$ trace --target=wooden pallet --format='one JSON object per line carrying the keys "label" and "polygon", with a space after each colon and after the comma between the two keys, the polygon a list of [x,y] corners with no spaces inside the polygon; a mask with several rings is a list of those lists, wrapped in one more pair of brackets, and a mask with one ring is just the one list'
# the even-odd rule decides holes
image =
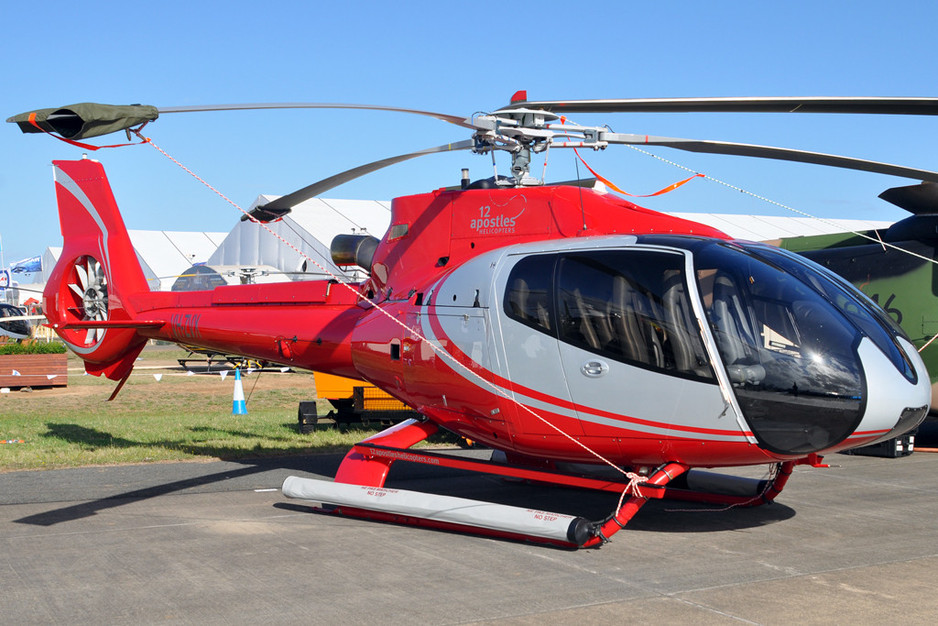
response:
{"label": "wooden pallet", "polygon": [[[22,354],[20,355],[0,355],[0,388],[7,388],[14,389],[26,387],[34,388],[68,386],[67,354]],[[14,371],[20,374],[15,376]]]}

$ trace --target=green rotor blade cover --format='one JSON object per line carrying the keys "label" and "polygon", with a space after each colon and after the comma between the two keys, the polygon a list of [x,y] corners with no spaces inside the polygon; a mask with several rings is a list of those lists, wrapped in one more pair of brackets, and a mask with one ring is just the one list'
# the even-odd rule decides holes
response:
{"label": "green rotor blade cover", "polygon": [[[67,139],[79,140],[108,134],[136,126],[157,119],[159,113],[156,107],[148,105],[112,105],[93,103],[81,103],[59,108],[47,108],[24,113],[8,118],[7,122],[16,123],[24,133],[43,132],[39,129],[58,134]],[[36,123],[41,128],[36,128],[29,120],[34,113]]]}

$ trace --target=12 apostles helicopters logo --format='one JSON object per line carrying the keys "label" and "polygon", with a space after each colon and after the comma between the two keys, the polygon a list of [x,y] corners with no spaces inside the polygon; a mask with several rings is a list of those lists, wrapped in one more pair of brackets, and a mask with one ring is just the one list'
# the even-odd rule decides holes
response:
{"label": "12 apostles helicopters logo", "polygon": [[478,207],[479,213],[479,217],[471,219],[469,226],[470,229],[481,235],[511,234],[515,233],[515,229],[518,218],[524,213],[524,209],[512,217],[508,217],[503,214],[492,215],[492,208],[489,204]]}

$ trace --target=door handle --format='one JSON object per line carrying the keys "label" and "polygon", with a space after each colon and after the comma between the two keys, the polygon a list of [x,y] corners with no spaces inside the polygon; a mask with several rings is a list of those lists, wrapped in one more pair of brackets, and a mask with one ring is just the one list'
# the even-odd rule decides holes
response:
{"label": "door handle", "polygon": [[581,373],[588,377],[595,378],[605,375],[609,370],[608,364],[599,360],[591,360],[584,363],[581,367]]}

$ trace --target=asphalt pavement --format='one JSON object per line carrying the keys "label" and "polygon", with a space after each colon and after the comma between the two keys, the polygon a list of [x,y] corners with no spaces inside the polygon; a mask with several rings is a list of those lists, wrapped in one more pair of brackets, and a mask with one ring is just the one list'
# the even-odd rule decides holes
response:
{"label": "asphalt pavement", "polygon": [[[830,468],[798,467],[778,501],[768,507],[726,509],[652,500],[612,542],[599,549],[572,551],[313,513],[306,503],[285,499],[278,490],[287,475],[331,477],[340,462],[338,455],[235,462],[180,463],[0,473],[0,622],[11,624],[245,624],[250,623],[305,624],[630,623],[760,624],[877,622],[934,623],[938,610],[938,454],[918,452],[902,459],[833,455]],[[595,518],[605,517],[615,505],[615,496],[524,484],[429,467],[398,464],[388,486],[506,502]]]}

